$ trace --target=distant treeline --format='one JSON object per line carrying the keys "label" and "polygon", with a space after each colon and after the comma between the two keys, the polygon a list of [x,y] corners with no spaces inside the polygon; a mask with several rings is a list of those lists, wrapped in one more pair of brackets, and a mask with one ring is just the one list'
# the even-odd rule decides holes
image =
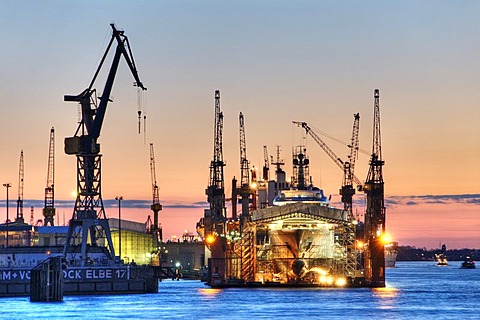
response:
{"label": "distant treeline", "polygon": [[[443,253],[441,249],[429,250],[422,248],[418,248],[410,246],[399,246],[398,249],[397,261],[428,261],[435,260],[435,254]],[[463,261],[467,256],[471,257],[475,262],[480,260],[480,249],[455,249],[453,250],[447,250],[443,252],[446,256],[448,261]]]}

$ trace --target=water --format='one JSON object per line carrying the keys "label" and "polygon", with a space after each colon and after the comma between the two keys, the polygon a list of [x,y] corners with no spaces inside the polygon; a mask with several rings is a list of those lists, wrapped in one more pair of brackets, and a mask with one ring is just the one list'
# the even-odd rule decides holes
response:
{"label": "water", "polygon": [[447,267],[438,267],[435,262],[398,262],[396,268],[387,270],[387,287],[378,289],[359,288],[355,289],[322,289],[318,288],[298,289],[211,289],[198,281],[164,281],[160,283],[160,290],[159,294],[100,296],[66,296],[61,303],[31,303],[28,297],[14,298],[0,298],[0,319],[101,319],[122,318],[145,319],[296,319],[433,319],[480,319],[480,269],[460,269],[460,262],[453,262]]}

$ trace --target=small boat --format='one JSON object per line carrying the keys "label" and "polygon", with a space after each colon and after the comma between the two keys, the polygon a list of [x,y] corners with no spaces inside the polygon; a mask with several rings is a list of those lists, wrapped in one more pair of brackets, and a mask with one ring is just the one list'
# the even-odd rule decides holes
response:
{"label": "small boat", "polygon": [[472,259],[471,257],[467,256],[464,262],[462,262],[461,268],[464,269],[474,269],[476,268],[475,263]]}
{"label": "small boat", "polygon": [[437,254],[435,255],[437,260],[437,265],[440,266],[446,266],[448,265],[448,261],[445,254],[441,253],[442,254]]}

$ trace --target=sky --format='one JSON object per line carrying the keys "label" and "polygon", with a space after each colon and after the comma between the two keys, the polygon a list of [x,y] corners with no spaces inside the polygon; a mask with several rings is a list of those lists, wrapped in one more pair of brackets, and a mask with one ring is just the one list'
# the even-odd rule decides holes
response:
{"label": "sky", "polygon": [[[380,89],[381,129],[388,230],[401,245],[436,248],[443,242],[450,248],[480,247],[480,82],[479,1],[463,1],[461,6],[451,1],[248,1],[0,1],[0,66],[2,83],[0,87],[0,183],[10,182],[10,216],[15,214],[20,150],[24,151],[25,174],[24,183],[25,213],[35,206],[35,220],[40,218],[46,178],[50,127],[55,127],[55,189],[60,222],[72,216],[76,174],[76,159],[63,153],[63,139],[74,135],[78,120],[78,108],[75,103],[62,101],[64,95],[78,94],[88,86],[110,39],[112,22],[128,36],[140,78],[148,89],[139,107],[137,90],[125,61],[121,61],[99,140],[102,154],[102,190],[108,216],[117,217],[116,195],[124,197],[124,217],[144,223],[150,213],[151,183],[149,160],[149,143],[154,143],[157,178],[163,210],[160,217],[166,237],[192,231],[207,205],[205,194],[213,152],[214,90],[221,90],[221,106],[224,116],[223,142],[226,192],[230,193],[232,176],[240,177],[238,112],[244,113],[248,159],[257,169],[263,165],[263,146],[267,145],[269,154],[275,155],[275,146],[280,145],[287,175],[291,175],[292,147],[305,142],[311,162],[310,173],[315,184],[322,187],[337,202],[343,173],[301,129],[293,125],[291,121],[304,121],[314,128],[346,143],[350,140],[354,113],[360,112],[360,147],[369,153],[372,147],[373,89]],[[355,174],[364,181],[368,170],[368,156],[360,152]],[[342,159],[350,152],[345,145],[325,137],[325,141]],[[101,93],[111,59],[110,55],[94,87]],[[0,195],[0,221],[6,219],[5,190]],[[139,135],[137,112],[140,108],[147,119]],[[358,211],[363,209],[363,195],[357,195]]]}

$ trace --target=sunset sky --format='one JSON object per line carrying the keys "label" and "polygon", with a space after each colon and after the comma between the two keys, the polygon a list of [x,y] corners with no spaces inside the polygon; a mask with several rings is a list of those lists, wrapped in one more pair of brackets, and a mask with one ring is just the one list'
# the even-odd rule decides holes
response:
{"label": "sunset sky", "polygon": [[[248,160],[259,169],[263,163],[263,145],[274,156],[276,145],[280,145],[287,175],[291,175],[292,147],[305,141],[311,161],[310,172],[316,185],[320,186],[337,201],[343,173],[309,137],[303,141],[304,132],[292,124],[292,120],[301,121],[347,143],[351,135],[354,113],[360,112],[360,148],[370,151],[372,146],[373,90],[380,89],[381,128],[388,230],[401,245],[435,248],[444,242],[448,248],[480,247],[480,1],[420,1],[249,1],[12,1],[0,1],[0,66],[2,83],[0,87],[0,183],[10,182],[10,218],[15,215],[20,150],[24,151],[25,170],[24,211],[29,218],[30,206],[35,206],[35,218],[40,220],[46,181],[49,131],[54,125],[56,137],[55,190],[60,221],[71,218],[76,175],[76,159],[63,153],[63,139],[74,135],[78,119],[78,106],[62,101],[65,94],[78,94],[88,86],[110,39],[112,22],[128,36],[140,77],[148,89],[142,108],[147,117],[146,134],[138,134],[137,90],[125,61],[121,61],[99,141],[103,156],[103,195],[110,218],[117,215],[115,196],[124,196],[124,218],[145,222],[151,197],[149,143],[154,143],[160,197],[164,208],[160,217],[166,237],[180,234],[186,229],[192,231],[207,205],[205,195],[213,149],[214,91],[221,90],[221,107],[224,114],[224,148],[226,192],[230,194],[232,177],[240,175],[238,114],[242,112],[245,117]],[[360,153],[355,174],[364,181],[368,170],[368,156]],[[344,145],[325,137],[325,142],[341,157],[345,158],[350,150]],[[110,56],[95,86],[101,94],[111,60]],[[0,221],[5,219],[5,187],[0,194]],[[363,195],[357,195],[358,210],[363,210]]]}

